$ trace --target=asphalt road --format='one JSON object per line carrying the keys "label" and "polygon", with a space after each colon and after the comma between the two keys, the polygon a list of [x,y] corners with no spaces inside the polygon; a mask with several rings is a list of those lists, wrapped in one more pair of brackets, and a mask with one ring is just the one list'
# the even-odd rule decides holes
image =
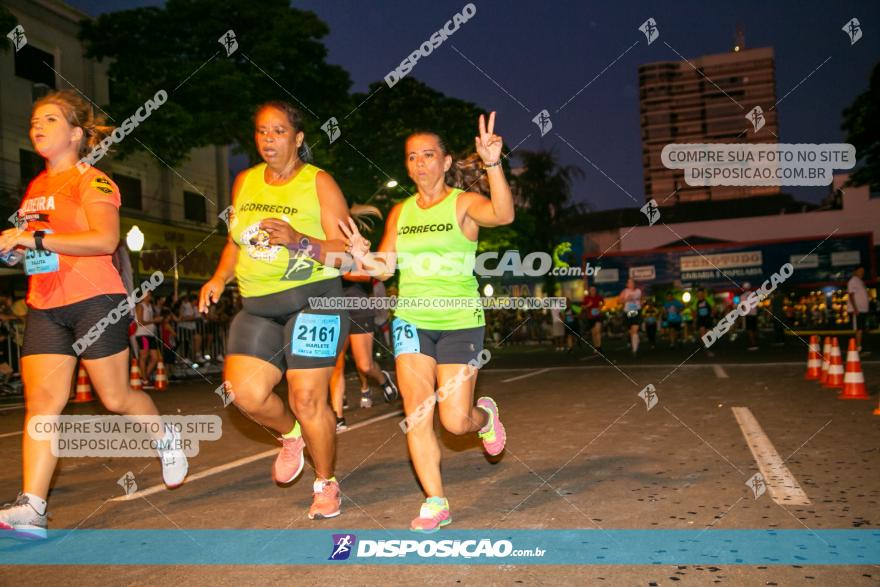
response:
{"label": "asphalt road", "polygon": [[[713,358],[696,348],[647,350],[634,360],[616,340],[607,345],[608,357],[595,356],[586,348],[559,354],[546,347],[521,346],[494,350],[492,362],[480,374],[477,392],[497,399],[508,433],[508,448],[500,459],[488,461],[475,436],[460,438],[442,432],[444,479],[455,522],[449,529],[659,529],[786,529],[809,530],[877,528],[880,491],[880,417],[872,415],[880,385],[880,361],[867,359],[863,365],[872,401],[839,401],[836,393],[804,380],[805,349],[794,339],[786,346],[749,353],[739,344],[719,345]],[[406,529],[423,498],[410,466],[399,422],[399,404],[352,410],[347,417],[352,428],[339,436],[337,473],[344,495],[342,516],[318,523],[305,517],[311,498],[311,471],[286,488],[273,484],[270,471],[278,441],[213,393],[217,381],[191,380],[153,394],[163,414],[218,415],[222,421],[221,439],[202,442],[199,455],[190,459],[190,480],[177,490],[151,489],[162,484],[158,459],[71,458],[61,461],[50,500],[50,529],[133,529]],[[414,583],[676,585],[699,584],[768,584],[877,585],[880,571],[877,566],[755,565],[618,565],[296,566],[0,566],[1,584],[35,584],[64,579],[81,584],[211,584]],[[12,499],[20,487],[22,409],[0,408],[0,495]],[[756,498],[747,481],[760,471],[755,432],[733,408],[744,408],[778,454],[791,478]],[[125,501],[118,479],[131,470],[141,493]],[[69,405],[68,414],[103,414],[97,403]],[[638,393],[653,384],[658,402],[649,409]],[[358,385],[349,380],[348,395],[354,401]]]}

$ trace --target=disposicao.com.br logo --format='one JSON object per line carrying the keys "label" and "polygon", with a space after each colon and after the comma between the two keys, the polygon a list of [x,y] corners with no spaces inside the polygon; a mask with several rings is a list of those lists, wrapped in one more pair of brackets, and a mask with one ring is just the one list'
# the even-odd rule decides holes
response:
{"label": "disposicao.com.br logo", "polygon": [[347,560],[349,557],[357,541],[356,535],[352,534],[332,534],[333,544],[333,549],[328,560]]}
{"label": "disposicao.com.br logo", "polygon": [[373,558],[404,558],[410,555],[426,558],[463,558],[467,559],[482,558],[531,557],[542,557],[546,551],[540,548],[530,549],[514,549],[513,544],[510,540],[473,539],[446,539],[442,540],[426,539],[418,539],[358,540],[355,534],[333,534],[333,550],[328,560],[348,560],[353,551],[356,559]]}

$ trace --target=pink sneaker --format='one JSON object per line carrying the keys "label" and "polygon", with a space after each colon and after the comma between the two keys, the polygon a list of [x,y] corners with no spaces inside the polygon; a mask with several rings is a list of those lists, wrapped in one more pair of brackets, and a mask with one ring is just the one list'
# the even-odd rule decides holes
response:
{"label": "pink sneaker", "polygon": [[313,487],[313,502],[308,514],[309,519],[323,519],[337,517],[341,512],[341,500],[338,482],[334,481],[320,480],[316,480]]}
{"label": "pink sneaker", "polygon": [[282,447],[277,457],[273,467],[273,477],[276,482],[280,484],[286,484],[291,482],[302,472],[304,465],[303,451],[305,446],[303,436],[293,439],[288,439],[282,438]]}
{"label": "pink sneaker", "polygon": [[479,431],[478,435],[483,441],[485,451],[491,456],[496,456],[503,451],[506,443],[506,432],[499,416],[499,411],[496,403],[492,398],[483,396],[477,400],[476,405],[480,408],[484,409],[489,415],[489,421],[485,427]]}
{"label": "pink sneaker", "polygon": [[432,533],[436,531],[441,527],[449,525],[452,521],[451,515],[447,499],[438,497],[429,497],[421,507],[419,517],[414,519],[411,523],[411,530],[424,533]]}

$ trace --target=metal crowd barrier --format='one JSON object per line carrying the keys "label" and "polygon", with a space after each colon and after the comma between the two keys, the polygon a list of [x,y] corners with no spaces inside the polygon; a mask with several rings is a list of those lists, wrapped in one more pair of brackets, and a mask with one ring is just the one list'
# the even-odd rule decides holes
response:
{"label": "metal crowd barrier", "polygon": [[189,327],[182,323],[178,323],[175,330],[176,342],[175,353],[181,357],[193,360],[200,363],[204,361],[213,361],[218,362],[222,360],[226,353],[226,343],[228,331],[228,324],[200,319],[190,323],[193,327]]}

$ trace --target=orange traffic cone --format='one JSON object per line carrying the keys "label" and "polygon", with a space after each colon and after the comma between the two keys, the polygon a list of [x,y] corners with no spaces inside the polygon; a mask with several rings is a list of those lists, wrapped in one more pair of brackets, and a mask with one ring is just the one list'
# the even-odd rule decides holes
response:
{"label": "orange traffic cone", "polygon": [[824,385],[829,388],[842,388],[844,383],[844,372],[838,340],[835,336],[832,340],[832,346],[827,379]]}
{"label": "orange traffic cone", "polygon": [[168,386],[168,380],[167,375],[165,369],[164,363],[160,358],[156,368],[156,372],[154,380],[155,390],[160,391],[165,390]]}
{"label": "orange traffic cone", "polygon": [[819,382],[824,385],[826,383],[827,379],[830,362],[831,345],[830,338],[826,336],[824,341],[822,353],[822,361],[821,372]]}
{"label": "orange traffic cone", "polygon": [[819,337],[816,335],[812,335],[810,341],[808,352],[807,371],[805,377],[808,380],[816,380],[820,379],[822,362],[819,352]]}
{"label": "orange traffic cone", "polygon": [[132,358],[131,364],[130,375],[130,386],[132,390],[141,391],[143,390],[143,385],[140,370],[137,364],[136,359]]}
{"label": "orange traffic cone", "polygon": [[838,399],[869,399],[866,389],[855,339],[851,338],[849,343],[843,389],[842,393],[838,397]]}
{"label": "orange traffic cone", "polygon": [[78,373],[74,399],[71,400],[72,403],[84,403],[93,401],[96,399],[92,392],[90,382],[86,371],[84,367],[80,366]]}

